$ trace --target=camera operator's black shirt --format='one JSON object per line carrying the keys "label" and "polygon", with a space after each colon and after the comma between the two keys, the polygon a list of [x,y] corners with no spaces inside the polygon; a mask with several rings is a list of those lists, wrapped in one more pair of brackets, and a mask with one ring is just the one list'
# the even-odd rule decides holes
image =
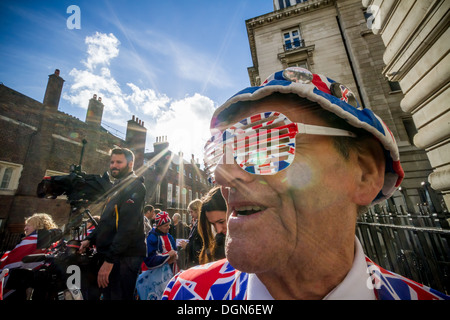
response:
{"label": "camera operator's black shirt", "polygon": [[116,262],[122,257],[139,256],[146,257],[146,246],[144,228],[143,210],[146,192],[142,177],[138,177],[132,172],[125,178],[114,186],[110,191],[111,195],[107,199],[101,218],[97,227],[91,235],[86,238],[97,247],[97,252],[105,258],[105,261],[112,263]]}

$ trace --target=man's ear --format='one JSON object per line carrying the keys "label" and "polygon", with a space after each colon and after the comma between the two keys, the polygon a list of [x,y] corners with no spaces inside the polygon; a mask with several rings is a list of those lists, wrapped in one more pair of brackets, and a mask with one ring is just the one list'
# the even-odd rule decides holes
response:
{"label": "man's ear", "polygon": [[378,194],[384,185],[385,169],[385,159],[383,149],[378,141],[373,138],[365,138],[359,145],[357,157],[357,163],[360,170],[357,179],[358,187],[354,195],[354,200],[356,204],[363,206],[371,204]]}
{"label": "man's ear", "polygon": [[131,170],[129,171],[133,170],[134,164],[134,162],[133,161],[129,161],[127,164],[129,169]]}

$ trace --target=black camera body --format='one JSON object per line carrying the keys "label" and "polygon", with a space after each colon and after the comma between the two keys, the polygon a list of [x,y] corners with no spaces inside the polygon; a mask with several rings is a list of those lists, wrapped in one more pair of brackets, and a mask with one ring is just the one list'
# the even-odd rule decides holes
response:
{"label": "black camera body", "polygon": [[37,196],[40,198],[50,198],[54,199],[58,196],[62,195],[66,195],[69,202],[78,201],[92,202],[100,199],[112,186],[108,172],[106,171],[102,176],[94,174],[87,174],[81,170],[81,166],[71,165],[70,168],[70,172],[68,175],[54,176],[47,176],[38,184],[37,191]]}

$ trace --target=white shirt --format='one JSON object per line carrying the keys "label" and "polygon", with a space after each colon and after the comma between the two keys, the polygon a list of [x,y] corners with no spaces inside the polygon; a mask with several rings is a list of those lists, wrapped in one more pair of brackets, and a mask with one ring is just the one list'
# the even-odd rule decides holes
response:
{"label": "white shirt", "polygon": [[[363,250],[359,241],[355,236],[355,255],[352,267],[342,282],[326,295],[323,300],[376,300],[374,290],[366,284],[371,281]],[[248,283],[247,300],[274,300],[267,289],[257,276],[256,274],[249,274]]]}

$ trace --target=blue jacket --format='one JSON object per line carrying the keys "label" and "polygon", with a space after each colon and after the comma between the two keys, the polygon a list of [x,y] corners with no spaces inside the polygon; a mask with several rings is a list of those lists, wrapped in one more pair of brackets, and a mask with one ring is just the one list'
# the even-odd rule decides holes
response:
{"label": "blue jacket", "polygon": [[171,250],[176,250],[176,243],[173,237],[169,234],[164,234],[160,232],[154,227],[149,233],[147,240],[147,256],[144,260],[144,262],[149,269],[154,269],[159,267],[166,263],[169,258],[168,252]]}

